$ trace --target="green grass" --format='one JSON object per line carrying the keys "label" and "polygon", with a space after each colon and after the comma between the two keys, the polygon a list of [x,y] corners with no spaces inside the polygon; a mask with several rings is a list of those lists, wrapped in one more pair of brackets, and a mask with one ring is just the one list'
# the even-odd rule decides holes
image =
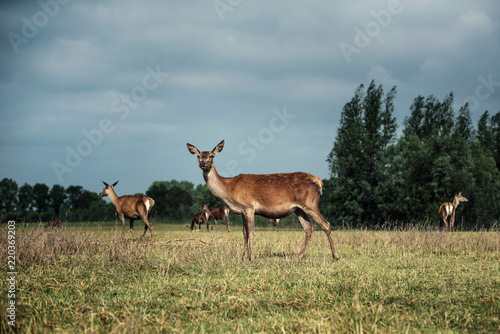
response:
{"label": "green grass", "polygon": [[[321,230],[314,233],[304,260],[296,261],[295,252],[303,236],[303,231],[285,229],[274,233],[270,227],[256,230],[255,243],[256,260],[252,262],[242,260],[243,242],[241,227],[232,226],[232,233],[206,231],[190,233],[184,225],[155,224],[155,244],[151,244],[148,234],[141,242],[143,223],[137,223],[133,237],[129,232],[123,240],[118,225],[74,224],[48,231],[38,227],[16,227],[18,266],[16,325],[24,333],[67,332],[128,333],[151,332],[196,333],[254,333],[263,332],[354,333],[371,332],[395,333],[450,332],[500,332],[500,232],[484,231],[446,233],[434,230],[414,229],[390,231],[345,230],[332,232],[341,261],[332,262],[327,238]],[[2,274],[2,296],[6,296],[6,269]],[[7,249],[6,232],[4,228],[0,248]],[[1,331],[11,330],[2,316]],[[0,299],[2,311],[7,308],[7,297]],[[6,252],[2,251],[1,262],[7,264]]]}

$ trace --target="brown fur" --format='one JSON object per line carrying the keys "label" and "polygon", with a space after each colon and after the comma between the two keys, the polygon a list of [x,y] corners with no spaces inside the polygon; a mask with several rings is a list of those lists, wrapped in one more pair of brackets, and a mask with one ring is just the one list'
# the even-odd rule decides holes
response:
{"label": "brown fur", "polygon": [[304,172],[257,175],[253,174],[241,174],[232,178],[222,178],[217,172],[213,162],[214,156],[223,150],[224,140],[211,151],[200,152],[194,145],[187,144],[188,150],[194,155],[198,157],[199,166],[203,171],[203,176],[212,194],[224,201],[233,212],[242,215],[245,253],[246,252],[250,261],[254,259],[253,243],[254,231],[254,214],[274,219],[283,218],[293,213],[297,215],[305,231],[305,236],[302,248],[298,254],[299,259],[303,256],[314,229],[309,216],[323,229],[329,241],[334,262],[338,259],[331,234],[330,223],[323,218],[319,211],[319,205],[322,183],[320,178]]}
{"label": "brown fur", "polygon": [[461,191],[459,194],[455,195],[453,203],[449,202],[446,202],[442,203],[439,209],[439,214],[445,225],[445,229],[450,231],[454,229],[454,224],[456,211],[457,207],[460,202],[466,202],[469,200],[468,199],[461,195]]}
{"label": "brown fur", "polygon": [[61,227],[60,220],[56,219],[57,220],[49,221],[49,222],[45,227],[45,228],[49,228],[49,227],[51,228],[56,227],[60,228]]}
{"label": "brown fur", "polygon": [[134,220],[143,220],[145,224],[144,233],[142,237],[144,237],[149,227],[150,230],[151,238],[153,241],[153,227],[149,220],[150,215],[155,202],[152,198],[140,195],[126,195],[119,197],[115,194],[114,187],[118,182],[118,181],[111,185],[109,185],[103,181],[105,187],[99,195],[103,197],[108,195],[115,206],[122,225],[122,234],[124,231],[125,219],[130,219],[130,232],[133,232],[133,228]]}
{"label": "brown fur", "polygon": [[229,230],[229,209],[226,207],[219,207],[211,209],[209,208],[207,204],[206,203],[203,207],[202,211],[204,211],[208,213],[211,218],[212,216],[213,222],[213,223],[217,228],[217,220],[223,220],[226,224],[227,232],[231,232]]}
{"label": "brown fur", "polygon": [[190,231],[192,231],[196,229],[196,224],[200,225],[199,226],[200,231],[201,229],[201,224],[206,224],[207,228],[207,231],[209,231],[208,215],[209,214],[203,211],[201,212],[197,212],[193,214],[192,218],[192,222],[190,227]]}

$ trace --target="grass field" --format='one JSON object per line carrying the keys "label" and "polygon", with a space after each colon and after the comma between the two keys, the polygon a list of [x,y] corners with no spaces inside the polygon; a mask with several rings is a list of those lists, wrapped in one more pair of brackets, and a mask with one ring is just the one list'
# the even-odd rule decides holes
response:
{"label": "grass field", "polygon": [[[232,232],[197,232],[192,233],[183,225],[155,224],[155,244],[151,243],[148,235],[140,241],[144,223],[138,223],[133,236],[129,233],[123,239],[117,227],[92,224],[67,225],[60,229],[49,230],[39,227],[16,226],[17,279],[16,284],[16,328],[23,333],[67,332],[112,333],[164,332],[181,333],[331,333],[335,332],[356,333],[424,333],[429,332],[500,333],[500,232],[484,231],[447,233],[435,230],[417,229],[391,231],[341,230],[332,232],[341,261],[332,262],[327,239],[321,230],[314,233],[304,259],[297,262],[295,252],[303,236],[303,231],[288,228],[274,233],[271,228],[258,228],[255,237],[256,260],[252,262],[242,260],[243,242],[241,227],[232,226]],[[2,271],[1,332],[11,332],[5,316],[7,305],[7,269]],[[7,268],[7,228],[2,227],[2,268]]]}

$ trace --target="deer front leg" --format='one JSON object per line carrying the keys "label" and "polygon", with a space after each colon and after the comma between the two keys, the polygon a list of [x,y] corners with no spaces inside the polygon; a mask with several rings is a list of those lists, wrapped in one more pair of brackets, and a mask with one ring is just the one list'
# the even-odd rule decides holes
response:
{"label": "deer front leg", "polygon": [[224,219],[226,223],[227,232],[230,232],[229,227],[229,217],[225,217],[225,219]]}
{"label": "deer front leg", "polygon": [[254,254],[254,220],[255,216],[253,211],[250,213],[244,214],[246,215],[247,225],[247,232],[248,230],[247,237],[247,244],[249,253],[248,254],[249,261],[253,261],[255,257]]}
{"label": "deer front leg", "polygon": [[124,236],[124,231],[125,219],[124,214],[119,214],[119,218],[121,222],[122,230],[122,236]]}
{"label": "deer front leg", "polygon": [[243,260],[246,254],[247,256],[248,254],[248,258],[250,261],[254,260],[253,245],[254,223],[254,218],[253,211],[250,215],[250,213],[243,213],[242,215],[243,225],[244,243],[244,247]]}
{"label": "deer front leg", "polygon": [[248,226],[246,218],[244,214],[242,214],[243,233],[244,239],[244,249],[242,257],[242,259],[243,261],[245,257],[248,253]]}

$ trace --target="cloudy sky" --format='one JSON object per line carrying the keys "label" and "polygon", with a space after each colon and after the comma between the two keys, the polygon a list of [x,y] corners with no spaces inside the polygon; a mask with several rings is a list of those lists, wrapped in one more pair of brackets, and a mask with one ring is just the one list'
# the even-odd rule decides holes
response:
{"label": "cloudy sky", "polygon": [[350,100],[356,87],[374,80],[387,91],[397,85],[396,114],[398,123],[402,124],[414,97],[435,94],[440,100],[451,91],[455,93],[456,110],[465,102],[471,103],[474,123],[485,110],[495,113],[500,110],[500,3],[496,0],[428,0],[296,1],[228,0],[116,1],[42,0],[38,1],[3,1],[0,6],[0,108],[0,178],[13,178],[18,184],[79,185],[96,192],[102,189],[101,179],[110,182],[120,180],[118,195],[145,191],[154,180],[187,180],[197,184],[204,182],[196,160],[186,149],[187,141],[202,150],[210,150],[224,138],[226,148],[214,159],[219,172],[227,177],[241,173],[261,173],[307,171],[324,179],[328,176],[327,156],[332,148],[343,105]]}

